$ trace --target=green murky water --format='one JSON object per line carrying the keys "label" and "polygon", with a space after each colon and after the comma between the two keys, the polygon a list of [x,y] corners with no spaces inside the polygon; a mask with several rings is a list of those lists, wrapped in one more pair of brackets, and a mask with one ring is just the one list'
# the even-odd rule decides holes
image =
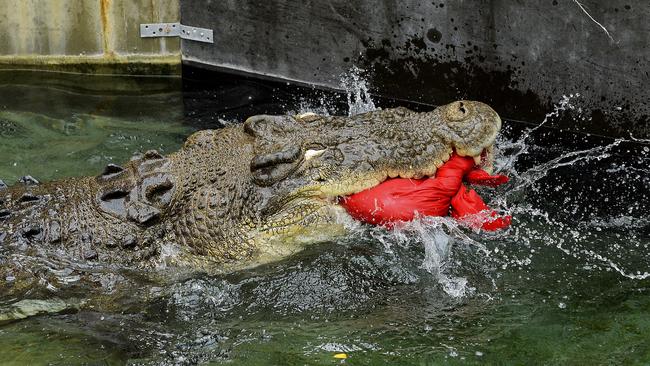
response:
{"label": "green murky water", "polygon": [[97,77],[27,72],[6,72],[0,72],[0,178],[9,183],[25,175],[31,175],[45,181],[62,177],[96,174],[109,162],[116,163],[126,161],[136,152],[157,149],[164,153],[178,149],[191,129],[183,124],[182,97],[179,88],[180,80],[172,78],[157,78]]}
{"label": "green murky water", "polygon": [[[387,232],[380,229],[356,228],[347,239],[318,245],[280,263],[221,276],[196,275],[163,286],[142,281],[128,295],[113,300],[112,310],[81,308],[0,325],[0,364],[111,365],[131,364],[326,365],[437,365],[441,364],[564,365],[644,365],[650,363],[650,227],[650,155],[646,142],[586,141],[582,136],[555,136],[539,129],[523,142],[520,128],[506,129],[497,166],[513,178],[511,183],[495,192],[481,193],[515,217],[511,230],[495,234],[473,233],[447,220],[422,220],[400,231]],[[174,80],[90,80],[80,86],[64,78],[38,86],[23,76],[0,86],[0,178],[11,181],[27,173],[44,180],[71,175],[95,174],[106,163],[124,161],[137,150],[175,150],[192,130],[183,124],[182,100]],[[63,289],[50,295],[54,298],[79,297],[79,292]],[[1,305],[18,301],[0,296]],[[333,358],[337,353],[347,353],[347,360]]]}

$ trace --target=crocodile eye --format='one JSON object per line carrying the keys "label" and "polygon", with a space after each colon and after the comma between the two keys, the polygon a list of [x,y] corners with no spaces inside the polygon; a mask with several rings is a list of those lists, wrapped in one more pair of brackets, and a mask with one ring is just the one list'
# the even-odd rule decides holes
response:
{"label": "crocodile eye", "polygon": [[301,148],[295,144],[291,146],[286,147],[280,151],[256,156],[251,160],[250,168],[255,182],[262,186],[269,186],[285,178],[294,171],[300,161]]}
{"label": "crocodile eye", "polygon": [[294,145],[285,149],[281,151],[262,155],[255,156],[251,162],[251,170],[255,170],[272,166],[281,164],[290,163],[297,160],[299,157],[300,152],[300,148]]}

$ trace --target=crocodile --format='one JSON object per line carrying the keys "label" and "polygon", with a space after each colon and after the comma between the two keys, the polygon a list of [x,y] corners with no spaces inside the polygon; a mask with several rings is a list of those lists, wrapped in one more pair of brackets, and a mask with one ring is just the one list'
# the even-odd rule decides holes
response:
{"label": "crocodile", "polygon": [[426,112],[415,112],[405,108],[378,110],[348,117],[307,114],[278,116],[260,115],[248,118],[245,122],[214,130],[203,130],[190,135],[180,150],[165,156],[153,150],[135,156],[122,166],[109,163],[98,176],[69,178],[40,184],[30,176],[11,186],[0,184],[0,270],[2,278],[15,276],[20,269],[15,258],[37,257],[45,261],[81,266],[99,264],[133,269],[154,268],[162,263],[189,266],[250,266],[284,258],[300,250],[307,244],[345,233],[346,213],[338,203],[340,198],[376,186],[390,177],[419,178],[431,176],[454,152],[461,156],[470,156],[486,170],[492,166],[494,142],[502,124],[498,114],[486,104],[474,101],[457,101]]}

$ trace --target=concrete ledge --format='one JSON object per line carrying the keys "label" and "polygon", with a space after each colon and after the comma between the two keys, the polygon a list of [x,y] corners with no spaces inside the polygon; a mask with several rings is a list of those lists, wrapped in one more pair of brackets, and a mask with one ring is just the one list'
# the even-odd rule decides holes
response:
{"label": "concrete ledge", "polygon": [[92,74],[125,75],[181,75],[181,57],[179,53],[170,55],[133,55],[123,56],[115,55],[107,58],[103,55],[89,56],[62,56],[50,55],[0,56],[0,70],[34,70],[68,72]]}
{"label": "concrete ledge", "polygon": [[179,20],[179,0],[67,0],[63,1],[41,0],[0,0],[0,69],[36,69],[90,73],[178,75],[180,71],[180,38],[140,38],[139,25],[143,23],[174,22]]}

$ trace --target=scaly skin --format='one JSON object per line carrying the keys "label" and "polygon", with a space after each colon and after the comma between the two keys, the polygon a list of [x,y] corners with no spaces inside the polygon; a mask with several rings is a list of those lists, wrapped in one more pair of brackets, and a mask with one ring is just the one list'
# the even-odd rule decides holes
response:
{"label": "scaly skin", "polygon": [[[337,197],[358,192],[376,185],[389,177],[397,176],[419,178],[433,175],[436,169],[447,160],[454,149],[461,155],[479,157],[486,148],[489,153],[502,123],[497,115],[489,106],[478,102],[462,101],[443,106],[429,113],[416,113],[403,108],[376,111],[352,117],[328,117],[313,115],[251,117],[242,125],[198,132],[191,136],[180,151],[164,157],[153,151],[134,158],[122,167],[109,166],[97,177],[75,178],[37,185],[18,184],[0,191],[0,248],[3,256],[17,253],[77,263],[115,264],[129,268],[143,268],[160,262],[170,248],[177,251],[172,260],[191,266],[210,262],[219,265],[252,265],[281,258],[299,249],[304,242],[322,239],[340,231],[337,217],[343,211],[336,203]],[[4,264],[15,269],[16,264]]]}

